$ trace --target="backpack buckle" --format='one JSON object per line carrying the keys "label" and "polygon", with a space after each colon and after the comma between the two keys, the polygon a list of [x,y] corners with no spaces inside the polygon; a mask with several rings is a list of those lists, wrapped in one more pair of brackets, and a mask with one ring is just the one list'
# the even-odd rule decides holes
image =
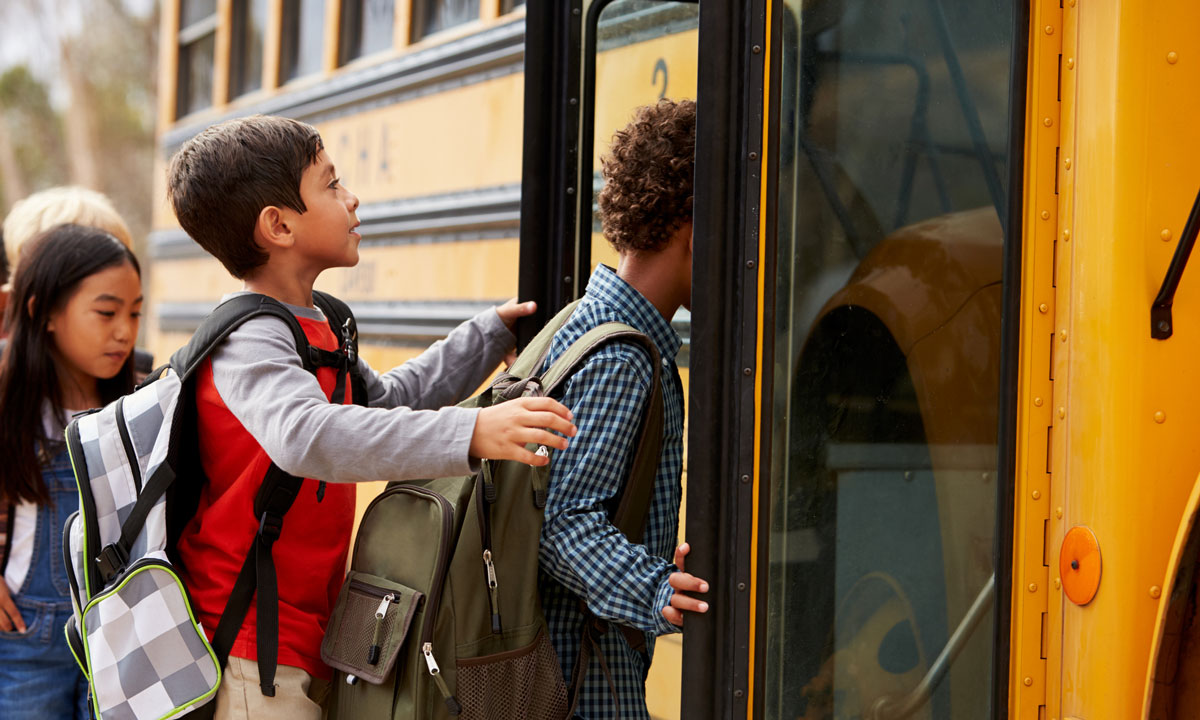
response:
{"label": "backpack buckle", "polygon": [[283,517],[277,514],[269,512],[264,512],[260,519],[260,524],[258,532],[259,536],[269,544],[278,539],[281,533]]}
{"label": "backpack buckle", "polygon": [[128,563],[128,551],[124,549],[118,544],[109,544],[102,549],[100,553],[94,560],[105,584],[108,583],[125,569]]}
{"label": "backpack buckle", "polygon": [[353,317],[348,317],[345,321],[342,328],[342,338],[343,342],[342,349],[347,359],[351,365],[357,364],[357,330],[355,321]]}

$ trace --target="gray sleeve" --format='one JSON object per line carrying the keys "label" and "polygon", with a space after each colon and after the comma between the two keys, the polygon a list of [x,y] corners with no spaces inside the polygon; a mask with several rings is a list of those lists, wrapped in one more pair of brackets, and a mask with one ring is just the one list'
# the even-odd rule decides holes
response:
{"label": "gray sleeve", "polygon": [[480,386],[497,367],[505,354],[515,346],[515,338],[493,309],[489,308],[459,325],[446,338],[435,343],[422,354],[382,375],[378,374],[360,358],[359,367],[367,386],[368,405],[389,408],[404,406],[416,409],[431,409],[460,402]]}
{"label": "gray sleeve", "polygon": [[226,406],[280,468],[295,476],[335,482],[355,482],[411,479],[469,474],[472,467],[468,452],[478,410],[448,407],[437,410],[416,410],[401,406],[389,409],[330,404],[314,376],[303,368],[290,330],[280,319],[259,316],[239,327],[211,357],[214,384]]}

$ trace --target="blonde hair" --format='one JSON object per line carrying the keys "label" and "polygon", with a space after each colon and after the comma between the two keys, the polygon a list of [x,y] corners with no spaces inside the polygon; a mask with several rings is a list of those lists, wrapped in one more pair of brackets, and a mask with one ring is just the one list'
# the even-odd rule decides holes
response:
{"label": "blonde hair", "polygon": [[59,186],[35,193],[15,203],[3,223],[3,236],[11,274],[16,272],[21,257],[29,252],[28,241],[56,226],[67,223],[96,228],[106,231],[132,250],[133,240],[128,227],[108,198],[99,192],[76,186]]}

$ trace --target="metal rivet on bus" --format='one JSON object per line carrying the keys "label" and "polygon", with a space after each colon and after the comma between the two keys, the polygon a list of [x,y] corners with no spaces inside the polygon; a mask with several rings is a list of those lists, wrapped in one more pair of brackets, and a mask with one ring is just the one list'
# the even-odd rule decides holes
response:
{"label": "metal rivet on bus", "polygon": [[1062,233],[1063,240],[1067,243],[1070,239],[1071,234],[1069,229],[1064,229]]}
{"label": "metal rivet on bus", "polygon": [[1025,677],[1023,681],[1024,685],[1029,686],[1031,686],[1033,681],[1031,677]]}
{"label": "metal rivet on bus", "polygon": [[1163,333],[1167,333],[1171,332],[1171,325],[1169,321],[1165,320],[1161,320],[1156,324],[1159,331]]}
{"label": "metal rivet on bus", "polygon": [[1176,52],[1172,51],[1167,54],[1167,62],[1170,64],[1175,64],[1178,60],[1178,56]]}
{"label": "metal rivet on bus", "polygon": [[1040,499],[1041,495],[1040,491],[1036,489],[1032,491],[1031,495],[1034,500],[1036,500]]}
{"label": "metal rivet on bus", "polygon": [[1072,164],[1071,157],[1070,159],[1069,157],[1064,159],[1064,164],[1065,168],[1069,170],[1071,168]]}
{"label": "metal rivet on bus", "polygon": [[1050,215],[1049,211],[1043,210],[1041,213],[1041,218],[1044,220],[1049,220],[1050,216]]}
{"label": "metal rivet on bus", "polygon": [[735,698],[736,697],[741,699],[744,695],[744,691],[740,689],[734,691]]}
{"label": "metal rivet on bus", "polygon": [[1075,63],[1073,58],[1068,58],[1066,63],[1068,68],[1069,69],[1073,69]]}
{"label": "metal rivet on bus", "polygon": [[569,195],[573,195],[575,192],[575,188],[573,187],[567,187],[565,192]]}
{"label": "metal rivet on bus", "polygon": [[1066,329],[1061,329],[1059,333],[1060,340],[1063,342],[1066,342],[1068,334]]}
{"label": "metal rivet on bus", "polygon": [[1037,407],[1041,407],[1043,404],[1043,399],[1040,397],[1035,397],[1034,401],[1034,405]]}
{"label": "metal rivet on bus", "polygon": [[981,480],[985,483],[989,482],[991,475],[989,472],[985,471],[981,474]]}
{"label": "metal rivet on bus", "polygon": [[581,12],[580,8],[575,8],[571,11],[573,15],[579,15],[582,13]]}
{"label": "metal rivet on bus", "polygon": [[740,591],[745,591],[747,585],[743,582],[739,583],[738,582],[737,589]]}
{"label": "metal rivet on bus", "polygon": [[749,159],[752,160],[756,160],[758,156],[756,152],[753,151],[749,153]]}
{"label": "metal rivet on bus", "polygon": [[750,368],[744,368],[742,372],[743,372],[743,375],[748,376],[752,375],[752,369]]}
{"label": "metal rivet on bus", "polygon": [[568,275],[563,278],[565,284],[570,284],[573,280],[572,276]]}
{"label": "metal rivet on bus", "polygon": [[1165,242],[1170,240],[1172,236],[1170,229],[1163,229],[1160,234],[1162,240]]}
{"label": "metal rivet on bus", "polygon": [[1076,0],[1068,0],[1068,3],[1069,7],[1075,7],[1076,3]]}
{"label": "metal rivet on bus", "polygon": [[572,107],[573,106],[577,105],[578,101],[577,98],[571,98],[569,99],[569,103]]}
{"label": "metal rivet on bus", "polygon": [[748,269],[752,269],[754,268],[756,264],[755,260],[751,259],[746,261],[746,268]]}
{"label": "metal rivet on bus", "polygon": [[1164,423],[1166,418],[1164,412],[1160,411],[1156,411],[1154,414],[1154,419],[1156,423],[1160,424]]}
{"label": "metal rivet on bus", "polygon": [[1060,419],[1065,418],[1065,407],[1059,407],[1058,410],[1058,416]]}
{"label": "metal rivet on bus", "polygon": [[750,483],[750,476],[748,475],[742,475],[740,479],[741,483],[746,484]]}
{"label": "metal rivet on bus", "polygon": [[755,44],[752,48],[752,53],[757,54],[761,53],[761,46]]}
{"label": "metal rivet on bus", "polygon": [[1156,599],[1161,596],[1161,588],[1156,585],[1149,588],[1149,593],[1151,597]]}
{"label": "metal rivet on bus", "polygon": [[1050,127],[1053,125],[1053,121],[1051,117],[1048,117],[1044,118],[1043,123],[1046,127]]}
{"label": "metal rivet on bus", "polygon": [[1054,580],[1054,586],[1056,590],[1061,588],[1061,578],[1056,577]]}
{"label": "metal rivet on bus", "polygon": [[1047,25],[1044,30],[1047,35],[1051,35],[1054,33],[1054,29],[1052,25]]}
{"label": "metal rivet on bus", "polygon": [[1039,305],[1039,312],[1043,313],[1044,314],[1048,312],[1048,305],[1045,303],[1043,303]]}
{"label": "metal rivet on bus", "polygon": [[906,470],[903,474],[903,479],[906,481],[912,481],[914,477],[913,471]]}
{"label": "metal rivet on bus", "polygon": [[1038,588],[1037,584],[1035,583],[1030,583],[1028,586],[1028,591],[1032,593],[1036,592]]}
{"label": "metal rivet on bus", "polygon": [[1064,512],[1062,507],[1057,507],[1056,510],[1056,518],[1061,519],[1063,516]]}

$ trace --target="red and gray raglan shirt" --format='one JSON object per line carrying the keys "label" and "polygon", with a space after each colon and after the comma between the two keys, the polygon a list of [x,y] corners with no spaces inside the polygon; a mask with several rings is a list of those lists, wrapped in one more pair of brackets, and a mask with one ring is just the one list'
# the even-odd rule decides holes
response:
{"label": "red and gray raglan shirt", "polygon": [[[209,481],[203,489],[197,514],[182,533],[178,548],[196,615],[211,639],[258,527],[252,504],[271,460],[287,473],[306,479],[273,547],[279,590],[279,664],[299,667],[317,678],[330,679],[331,671],[320,659],[319,647],[345,572],[355,508],[355,483],[463,475],[476,469],[468,452],[478,410],[450,407],[480,386],[514,344],[514,338],[491,308],[470,319],[418,357],[380,376],[359,358],[370,406],[330,404],[337,374],[333,368],[320,368],[315,376],[302,367],[290,329],[275,317],[256,317],[238,328],[198,372],[196,388],[201,461]],[[313,346],[335,351],[340,343],[319,309],[289,305]],[[230,655],[256,661],[256,611],[252,604]],[[318,479],[327,483],[322,499],[318,497]]]}

